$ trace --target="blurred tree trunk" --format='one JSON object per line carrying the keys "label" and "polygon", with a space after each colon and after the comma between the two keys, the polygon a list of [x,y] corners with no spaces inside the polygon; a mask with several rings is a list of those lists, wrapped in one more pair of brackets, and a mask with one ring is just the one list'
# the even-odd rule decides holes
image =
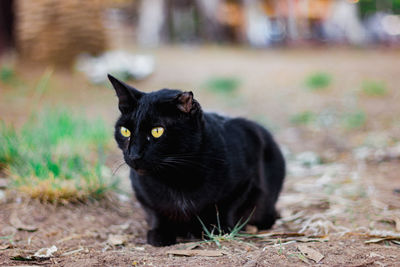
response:
{"label": "blurred tree trunk", "polygon": [[12,47],[14,44],[14,19],[13,0],[0,0],[0,54],[8,48]]}
{"label": "blurred tree trunk", "polygon": [[210,41],[223,41],[223,37],[222,30],[221,26],[217,18],[218,13],[217,13],[221,3],[221,0],[196,0],[200,15],[200,25],[199,29],[200,33],[205,40]]}
{"label": "blurred tree trunk", "polygon": [[169,40],[173,42],[185,43],[190,42],[197,40],[199,35],[198,28],[199,25],[198,20],[198,15],[197,2],[190,0],[167,0],[168,20]]}
{"label": "blurred tree trunk", "polygon": [[295,41],[298,39],[298,32],[296,20],[296,15],[295,4],[296,4],[294,0],[287,0],[288,10],[288,33],[290,40]]}
{"label": "blurred tree trunk", "polygon": [[267,46],[269,44],[270,40],[271,25],[268,17],[262,7],[262,4],[260,0],[245,0],[244,3],[245,31],[245,35],[248,41],[252,46],[261,47]]}
{"label": "blurred tree trunk", "polygon": [[166,8],[164,0],[143,0],[140,2],[139,11],[138,38],[139,44],[147,46],[156,46],[160,44],[162,40],[162,31],[165,20]]}

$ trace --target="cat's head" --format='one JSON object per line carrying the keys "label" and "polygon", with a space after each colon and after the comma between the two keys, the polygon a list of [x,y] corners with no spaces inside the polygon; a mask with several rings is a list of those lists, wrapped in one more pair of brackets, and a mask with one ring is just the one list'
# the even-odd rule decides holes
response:
{"label": "cat's head", "polygon": [[124,155],[125,161],[140,174],[163,172],[169,169],[178,167],[179,163],[176,159],[190,159],[201,144],[203,121],[202,111],[200,105],[193,97],[193,92],[183,92],[179,90],[163,89],[154,92],[146,93],[140,91],[128,85],[109,75],[109,78],[115,90],[119,101],[118,105],[121,115],[115,126],[115,138]]}

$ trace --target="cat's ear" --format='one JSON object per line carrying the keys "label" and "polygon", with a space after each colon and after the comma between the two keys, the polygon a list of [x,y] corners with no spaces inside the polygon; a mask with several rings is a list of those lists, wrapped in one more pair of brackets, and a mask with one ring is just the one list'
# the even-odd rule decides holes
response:
{"label": "cat's ear", "polygon": [[145,94],[128,85],[112,76],[112,75],[108,74],[108,78],[110,81],[116,92],[117,96],[119,100],[119,104],[118,106],[121,112],[124,113],[128,113],[132,111],[136,106],[138,100]]}
{"label": "cat's ear", "polygon": [[177,96],[175,99],[177,106],[177,108],[181,111],[185,113],[193,113],[199,110],[200,109],[200,105],[198,103],[193,97],[193,93],[191,91],[189,92],[183,92],[177,95]]}

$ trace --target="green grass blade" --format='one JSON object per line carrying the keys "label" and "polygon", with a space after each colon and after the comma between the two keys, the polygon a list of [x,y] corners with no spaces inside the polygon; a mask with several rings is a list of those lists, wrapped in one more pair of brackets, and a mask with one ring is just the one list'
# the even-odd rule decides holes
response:
{"label": "green grass blade", "polygon": [[230,234],[233,237],[237,236],[238,234],[243,228],[250,220],[255,210],[255,208],[254,208],[248,217],[244,222],[240,224],[240,223],[242,219],[243,218],[241,218],[232,230]]}
{"label": "green grass blade", "polygon": [[197,218],[199,221],[202,227],[204,232],[205,232],[208,237],[211,237],[212,235],[212,234],[207,228],[203,222],[198,215]]}

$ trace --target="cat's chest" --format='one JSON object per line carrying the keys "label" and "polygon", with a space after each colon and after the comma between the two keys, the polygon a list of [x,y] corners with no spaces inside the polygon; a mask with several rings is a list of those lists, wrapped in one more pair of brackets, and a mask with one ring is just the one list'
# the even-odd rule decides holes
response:
{"label": "cat's chest", "polygon": [[146,206],[147,206],[159,213],[173,220],[180,221],[185,221],[187,220],[197,213],[197,204],[196,197],[192,194],[180,191],[173,188],[148,181],[146,181],[139,186],[134,186],[135,191],[137,195],[139,201]]}
{"label": "cat's chest", "polygon": [[181,192],[173,190],[168,190],[154,199],[153,200],[153,207],[159,212],[172,220],[179,221],[186,221],[193,217],[192,216],[196,214],[196,204],[194,200],[189,196]]}

